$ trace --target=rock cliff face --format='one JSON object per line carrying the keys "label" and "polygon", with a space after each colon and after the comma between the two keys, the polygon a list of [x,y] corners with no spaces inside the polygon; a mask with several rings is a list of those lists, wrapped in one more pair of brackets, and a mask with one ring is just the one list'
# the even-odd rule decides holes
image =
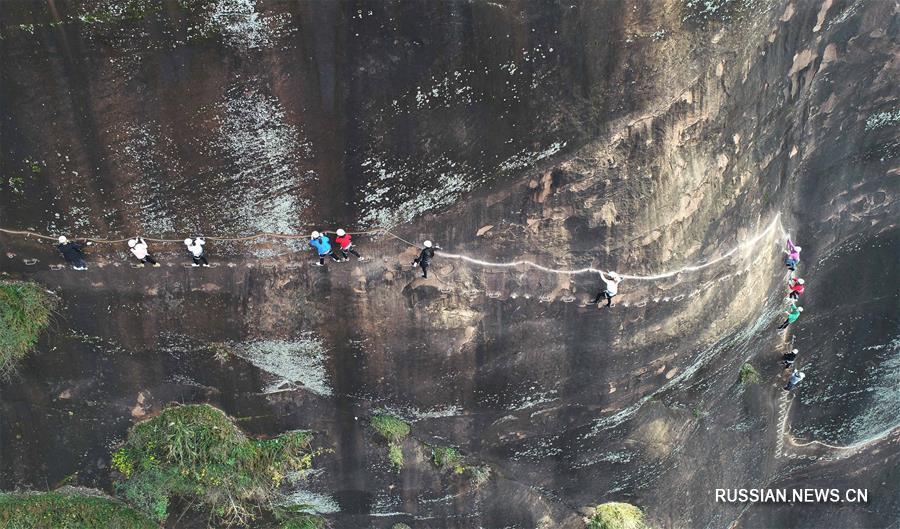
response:
{"label": "rock cliff face", "polygon": [[[391,229],[391,234],[355,237],[367,260],[313,268],[302,241],[260,239],[207,245],[216,269],[191,270],[178,244],[156,244],[163,269],[131,269],[122,245],[98,245],[87,273],[47,270],[57,260],[49,244],[1,234],[3,271],[56,289],[64,302],[56,324],[14,379],[2,385],[0,487],[47,488],[75,476],[80,485],[109,487],[108,452],[132,424],[170,402],[213,402],[255,435],[308,427],[328,452],[295,496],[328,512],[334,527],[506,528],[583,527],[581,509],[611,499],[640,505],[655,527],[894,527],[900,519],[898,420],[900,365],[900,233],[897,228],[900,137],[898,11],[895,2],[723,0],[588,2],[283,2],[256,0],[104,0],[95,4],[11,1],[0,16],[1,227],[116,238],[134,233],[178,239],[189,233],[239,237],[263,231],[305,235],[310,228]],[[558,274],[525,267],[491,267],[438,255],[429,280],[414,279],[410,241],[434,240],[448,252],[486,261],[528,260],[555,269],[599,268],[628,274],[611,309],[579,306],[598,291],[597,274]],[[715,503],[715,487],[869,488],[868,505]],[[786,333],[775,332],[786,304],[781,248],[787,232],[803,246],[804,314]],[[413,423],[403,471],[393,471],[367,419],[384,408]],[[486,483],[435,469],[429,446],[455,445],[470,464],[491,467]],[[806,380],[789,396],[778,361],[788,342],[798,349]],[[737,372],[746,361],[759,369],[761,384],[740,384]],[[197,512],[178,525],[203,527],[205,516]]]}

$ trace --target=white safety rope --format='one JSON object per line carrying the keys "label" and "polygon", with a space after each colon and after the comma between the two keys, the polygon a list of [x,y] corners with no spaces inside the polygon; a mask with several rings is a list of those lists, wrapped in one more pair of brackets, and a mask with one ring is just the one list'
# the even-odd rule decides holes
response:
{"label": "white safety rope", "polygon": [[[739,244],[715,258],[699,264],[686,266],[676,270],[649,275],[619,274],[623,279],[652,281],[672,277],[680,273],[701,270],[724,260],[738,252],[752,247],[777,228],[785,238],[787,234],[780,222],[780,212],[767,227],[753,237]],[[445,258],[459,260],[485,267],[496,268],[504,268],[527,267],[550,273],[564,275],[576,275],[590,273],[602,273],[601,269],[590,267],[575,269],[560,269],[548,267],[526,260],[519,260],[511,262],[494,262],[477,259],[466,255],[439,251],[438,255]],[[264,232],[238,237],[220,237],[210,236],[204,238],[214,241],[247,241],[257,238],[306,239],[306,235],[284,234]],[[0,232],[12,235],[20,235],[48,240],[56,240],[54,236],[41,234],[31,231],[0,228]],[[350,233],[355,235],[370,234],[386,234],[412,247],[419,246],[389,231],[376,229]],[[122,243],[128,239],[113,239],[85,238],[84,240],[100,243]],[[153,242],[180,242],[182,239],[165,239],[145,237],[145,240]]]}
{"label": "white safety rope", "polygon": [[[743,242],[726,252],[713,259],[700,264],[683,267],[677,270],[648,275],[619,274],[623,279],[636,280],[646,280],[650,281],[668,278],[684,272],[697,271],[711,266],[728,258],[735,253],[752,247],[774,230],[779,229],[785,238],[787,234],[780,222],[780,212],[767,227],[750,239]],[[549,273],[567,275],[575,275],[589,273],[601,273],[600,269],[589,267],[578,269],[559,269],[543,266],[532,261],[522,260],[510,262],[493,262],[477,259],[461,254],[454,254],[441,251],[437,253],[442,257],[460,260],[486,267],[501,268],[528,267]]]}

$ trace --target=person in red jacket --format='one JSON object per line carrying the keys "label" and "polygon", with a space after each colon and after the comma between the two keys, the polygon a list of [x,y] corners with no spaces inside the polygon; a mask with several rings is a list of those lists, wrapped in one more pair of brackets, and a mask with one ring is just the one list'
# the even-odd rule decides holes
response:
{"label": "person in red jacket", "polygon": [[352,254],[358,258],[358,260],[364,260],[354,248],[351,239],[351,235],[346,233],[344,229],[338,229],[336,232],[337,236],[335,240],[339,246],[338,252],[340,253],[343,261],[350,261],[347,252]]}
{"label": "person in red jacket", "polygon": [[800,295],[802,295],[805,289],[805,283],[804,279],[800,278],[792,278],[789,282],[789,298],[795,300],[799,299]]}

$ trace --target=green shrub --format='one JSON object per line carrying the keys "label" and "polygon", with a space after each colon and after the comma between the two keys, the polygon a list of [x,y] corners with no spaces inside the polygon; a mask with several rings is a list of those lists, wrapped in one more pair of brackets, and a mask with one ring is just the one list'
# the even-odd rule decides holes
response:
{"label": "green shrub", "polygon": [[395,523],[392,527],[391,529],[410,529],[412,528],[408,525],[404,523]]}
{"label": "green shrub", "polygon": [[649,529],[644,520],[644,513],[637,507],[628,503],[614,502],[609,502],[597,506],[594,513],[588,520],[588,529]]}
{"label": "green shrub", "polygon": [[157,525],[137,511],[119,502],[100,495],[87,495],[75,492],[54,491],[46,493],[20,493],[0,494],[0,527],[12,529],[84,529],[93,528],[116,529],[156,529]]}
{"label": "green shrub", "polygon": [[9,375],[19,360],[25,357],[37,341],[40,334],[49,323],[52,312],[56,304],[56,298],[36,283],[24,282],[0,281],[0,377]]}
{"label": "green shrub", "polygon": [[130,478],[134,470],[134,463],[128,451],[123,448],[121,448],[112,454],[111,462],[114,469],[124,476],[126,478]]}
{"label": "green shrub", "polygon": [[373,427],[381,436],[390,442],[397,443],[410,434],[410,425],[398,417],[386,412],[375,413],[371,421]]}
{"label": "green shrub", "polygon": [[399,472],[403,468],[404,464],[404,456],[402,450],[402,446],[398,443],[390,442],[388,450],[388,458],[392,466]]}
{"label": "green shrub", "polygon": [[125,500],[163,523],[167,517],[170,498],[176,496],[191,498],[208,507],[213,517],[225,524],[245,524],[253,519],[258,508],[271,508],[278,498],[278,489],[290,473],[311,468],[313,454],[310,448],[310,434],[306,432],[288,432],[272,439],[260,440],[247,438],[222,411],[208,405],[187,405],[167,408],[158,416],[135,425],[129,432],[125,445],[113,454],[113,464],[120,475],[116,482],[116,490]]}
{"label": "green shrub", "polygon": [[388,458],[392,466],[399,472],[404,467],[404,458],[400,441],[409,435],[410,431],[410,425],[398,417],[386,412],[379,412],[374,415],[371,420],[371,424],[378,434],[388,441]]}
{"label": "green shrub", "polygon": [[458,450],[452,447],[438,446],[432,448],[432,459],[435,465],[444,470],[452,469],[457,474],[461,474],[465,472],[466,468],[462,463],[462,458]]}
{"label": "green shrub", "polygon": [[740,371],[739,378],[740,383],[745,385],[749,383],[758,384],[761,379],[760,375],[756,369],[749,363],[744,363],[741,367]]}

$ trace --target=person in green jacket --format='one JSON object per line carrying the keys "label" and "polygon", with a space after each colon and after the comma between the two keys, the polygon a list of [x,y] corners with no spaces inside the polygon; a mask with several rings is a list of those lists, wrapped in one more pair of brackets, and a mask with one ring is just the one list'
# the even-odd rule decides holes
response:
{"label": "person in green jacket", "polygon": [[799,317],[803,310],[803,308],[792,304],[789,310],[785,312],[787,316],[786,320],[778,327],[779,330],[786,329],[790,324],[795,322]]}

